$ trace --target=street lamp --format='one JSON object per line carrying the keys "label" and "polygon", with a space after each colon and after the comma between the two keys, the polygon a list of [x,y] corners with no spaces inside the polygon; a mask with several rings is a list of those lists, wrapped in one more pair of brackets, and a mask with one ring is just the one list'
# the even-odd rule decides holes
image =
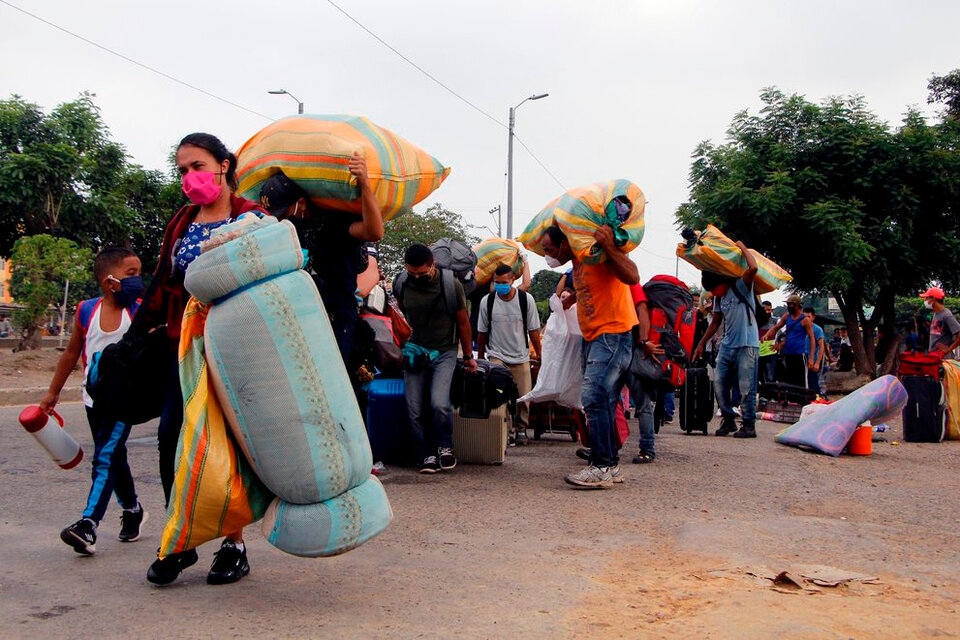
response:
{"label": "street lamp", "polygon": [[298,114],[304,114],[304,103],[300,101],[294,96],[285,89],[279,90],[268,90],[268,93],[274,95],[288,95],[297,102],[298,106]]}
{"label": "street lamp", "polygon": [[507,234],[508,238],[513,238],[513,200],[512,196],[513,186],[513,147],[515,116],[515,111],[523,104],[527,101],[537,100],[548,97],[548,93],[532,95],[526,98],[514,107],[511,107],[509,111],[508,144],[508,169],[507,202]]}

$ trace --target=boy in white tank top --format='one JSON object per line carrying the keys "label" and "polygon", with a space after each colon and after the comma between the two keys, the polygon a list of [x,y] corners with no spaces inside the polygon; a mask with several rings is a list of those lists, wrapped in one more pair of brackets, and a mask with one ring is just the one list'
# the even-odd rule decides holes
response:
{"label": "boy in white tank top", "polygon": [[94,354],[119,341],[128,329],[142,293],[141,263],[135,252],[124,248],[112,247],[101,250],[94,262],[94,274],[102,292],[101,297],[83,301],[77,307],[76,318],[70,340],[58,363],[47,393],[39,403],[41,408],[49,413],[56,405],[65,382],[81,357],[84,369],[83,399],[95,447],[92,463],[92,483],[81,519],[63,530],[60,537],[78,553],[91,556],[96,550],[97,528],[105,513],[111,494],[115,494],[122,509],[119,541],[132,542],[139,538],[142,525],[149,517],[138,501],[131,472],[127,461],[126,442],[131,426],[98,414],[85,386],[89,364]]}

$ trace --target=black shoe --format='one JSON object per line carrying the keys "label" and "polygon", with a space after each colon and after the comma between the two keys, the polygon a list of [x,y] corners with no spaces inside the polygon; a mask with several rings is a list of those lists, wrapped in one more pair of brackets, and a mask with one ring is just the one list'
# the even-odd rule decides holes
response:
{"label": "black shoe", "polygon": [[576,456],[584,460],[589,461],[591,457],[592,452],[590,448],[581,447],[576,450]]}
{"label": "black shoe", "polygon": [[733,435],[734,438],[756,438],[757,434],[754,426],[750,426],[744,425],[737,431]]}
{"label": "black shoe", "polygon": [[138,502],[138,507],[137,511],[124,509],[121,513],[120,517],[121,523],[121,529],[118,535],[118,539],[122,542],[132,542],[138,540],[141,534],[141,527],[148,519],[149,515]]}
{"label": "black shoe", "polygon": [[419,472],[423,474],[433,474],[440,471],[440,466],[436,456],[427,456],[424,460],[420,467]]}
{"label": "black shoe", "polygon": [[96,550],[96,527],[92,521],[83,517],[82,519],[62,530],[60,536],[62,541],[73,547],[75,552],[84,555],[93,555]]}
{"label": "black shoe", "polygon": [[215,558],[207,577],[207,583],[213,585],[229,584],[237,581],[248,574],[250,570],[245,551],[239,549],[232,540],[224,540],[219,551],[215,553]]}
{"label": "black shoe", "polygon": [[651,463],[655,461],[656,457],[653,453],[646,451],[640,451],[639,454],[632,459],[632,463],[637,464]]}
{"label": "black shoe", "polygon": [[450,470],[456,467],[457,461],[452,449],[447,447],[442,447],[438,449],[438,464],[442,470]]}
{"label": "black shoe", "polygon": [[147,580],[153,584],[164,585],[173,582],[183,570],[195,564],[198,560],[198,556],[195,549],[190,549],[183,552],[171,554],[162,559],[157,558],[148,569]]}
{"label": "black shoe", "polygon": [[523,446],[528,444],[528,437],[525,429],[517,429],[515,436],[515,444],[519,446]]}
{"label": "black shoe", "polygon": [[737,426],[735,420],[732,416],[724,416],[721,425],[714,434],[717,436],[725,436],[737,432]]}

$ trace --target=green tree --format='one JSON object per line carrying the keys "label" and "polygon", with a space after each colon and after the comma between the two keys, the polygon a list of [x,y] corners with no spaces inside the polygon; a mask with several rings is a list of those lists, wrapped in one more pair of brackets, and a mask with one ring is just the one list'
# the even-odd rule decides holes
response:
{"label": "green tree", "polygon": [[8,255],[18,237],[44,233],[71,239],[81,246],[95,249],[105,245],[133,245],[139,250],[148,250],[145,260],[154,259],[163,225],[176,207],[170,196],[173,179],[158,172],[148,172],[128,165],[124,148],[109,139],[109,132],[90,93],[84,93],[76,100],[64,103],[45,115],[39,107],[16,96],[0,102],[0,255]]}
{"label": "green tree", "polygon": [[[56,238],[47,234],[39,234],[22,238],[16,241],[11,257],[13,268],[11,288],[13,296],[23,306],[14,312],[14,323],[22,330],[23,338],[17,349],[39,349],[41,336],[40,329],[51,306],[61,309],[64,288],[67,281],[76,284],[91,279],[90,269],[93,257],[91,250],[79,248],[73,241],[62,238]],[[67,305],[75,304],[78,296],[75,292],[72,301],[68,300]]]}
{"label": "green tree", "polygon": [[[877,353],[888,356],[885,367],[892,367],[896,342],[894,297],[899,292],[915,292],[935,278],[950,288],[960,283],[960,268],[954,257],[960,249],[958,195],[960,191],[960,137],[942,126],[929,126],[916,110],[908,111],[900,128],[893,131],[868,111],[861,97],[828,99],[819,106],[770,88],[761,94],[764,106],[758,116],[741,111],[733,120],[726,144],[701,143],[695,151],[691,175],[691,199],[677,210],[678,221],[696,228],[712,222],[790,270],[796,291],[821,295],[829,292],[837,301],[850,335],[858,372],[870,375],[876,371]],[[863,340],[879,328],[887,341],[876,350],[873,340]],[[873,304],[874,312],[867,318],[863,308]]]}
{"label": "green tree", "polygon": [[381,269],[389,280],[403,268],[403,254],[407,247],[415,243],[429,245],[441,238],[450,237],[464,242],[470,246],[476,244],[479,240],[467,232],[466,225],[460,215],[444,208],[441,203],[436,203],[421,214],[415,213],[411,210],[403,210],[386,223],[384,236],[379,245]]}
{"label": "green tree", "polygon": [[956,69],[943,76],[933,76],[928,83],[929,96],[927,102],[931,104],[939,103],[945,106],[944,118],[960,119],[960,69]]}

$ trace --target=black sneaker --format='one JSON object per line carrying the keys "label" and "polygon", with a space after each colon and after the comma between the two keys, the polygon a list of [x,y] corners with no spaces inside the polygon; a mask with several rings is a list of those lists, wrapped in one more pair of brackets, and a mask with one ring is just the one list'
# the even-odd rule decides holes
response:
{"label": "black sneaker", "polygon": [[[450,470],[456,467],[457,461],[456,457],[454,455],[452,448],[442,447],[438,449],[439,466],[443,470]],[[520,444],[519,439],[519,433],[517,436],[518,440],[517,444]]]}
{"label": "black sneaker", "polygon": [[721,425],[714,434],[717,436],[725,436],[737,432],[737,426],[735,420],[732,416],[724,416]]}
{"label": "black sneaker", "polygon": [[61,540],[67,544],[73,547],[75,552],[83,555],[93,555],[96,550],[96,527],[92,521],[83,517],[75,523],[62,530],[60,536]]}
{"label": "black sneaker", "polygon": [[589,462],[591,457],[592,452],[590,448],[581,447],[576,450],[576,457],[580,458]]}
{"label": "black sneaker", "polygon": [[427,456],[423,461],[420,467],[419,472],[423,474],[433,474],[438,472],[441,468],[436,456]]}
{"label": "black sneaker", "polygon": [[250,569],[245,550],[240,550],[233,541],[227,539],[223,542],[219,551],[215,553],[215,558],[207,577],[207,583],[213,585],[229,584],[237,581],[248,574]]}
{"label": "black sneaker", "polygon": [[121,524],[121,529],[118,535],[118,539],[122,542],[132,542],[138,540],[141,534],[141,527],[148,519],[149,515],[138,502],[137,511],[123,509],[120,516]]}
{"label": "black sneaker", "polygon": [[517,429],[515,437],[515,445],[523,446],[528,444],[528,437],[525,429]]}
{"label": "black sneaker", "polygon": [[183,570],[195,564],[198,560],[198,556],[195,549],[190,549],[183,552],[171,554],[162,559],[159,558],[152,563],[148,570],[147,579],[151,583],[159,585],[165,585],[174,581]]}
{"label": "black sneaker", "polygon": [[754,424],[747,424],[745,423],[740,429],[733,434],[733,437],[738,438],[756,438],[757,436]]}

